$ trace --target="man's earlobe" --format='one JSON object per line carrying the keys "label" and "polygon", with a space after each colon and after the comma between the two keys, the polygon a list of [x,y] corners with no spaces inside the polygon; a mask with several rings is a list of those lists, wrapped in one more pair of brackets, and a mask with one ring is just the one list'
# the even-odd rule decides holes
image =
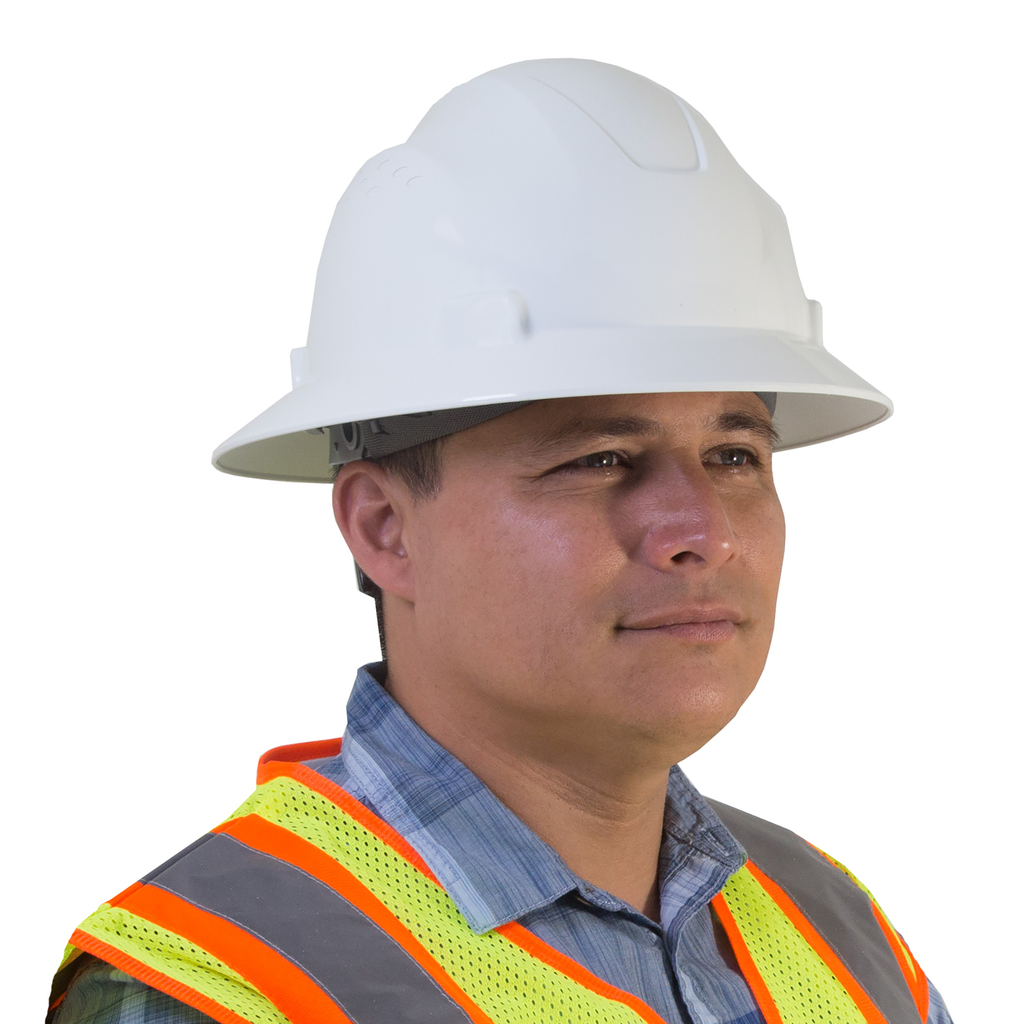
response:
{"label": "man's earlobe", "polygon": [[357,564],[383,590],[411,601],[411,575],[402,530],[403,520],[401,499],[393,482],[384,470],[372,463],[361,461],[347,464],[341,468],[334,483],[333,504],[335,519]]}

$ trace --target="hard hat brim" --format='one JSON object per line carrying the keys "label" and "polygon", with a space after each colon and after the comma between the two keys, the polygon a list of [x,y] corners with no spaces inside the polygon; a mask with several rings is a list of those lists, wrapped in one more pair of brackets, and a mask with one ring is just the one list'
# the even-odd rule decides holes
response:
{"label": "hard hat brim", "polygon": [[[329,482],[333,477],[326,427],[340,423],[440,409],[595,395],[722,391],[777,392],[778,400],[774,423],[780,435],[779,450],[811,444],[858,431],[886,419],[892,412],[892,402],[816,343],[765,330],[687,326],[551,330],[534,333],[513,344],[443,348],[406,348],[401,366],[383,366],[372,346],[365,346],[344,370],[321,372],[309,378],[220,445],[213,454],[213,466],[230,474],[292,481]],[[390,407],[383,408],[367,394],[366,381],[385,376]],[[536,346],[544,361],[522,358],[525,346]],[[423,381],[431,381],[429,403],[425,403]]]}

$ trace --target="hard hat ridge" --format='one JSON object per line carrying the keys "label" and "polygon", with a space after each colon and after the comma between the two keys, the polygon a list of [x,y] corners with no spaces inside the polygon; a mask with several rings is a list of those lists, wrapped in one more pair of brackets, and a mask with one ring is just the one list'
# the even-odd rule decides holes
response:
{"label": "hard hat ridge", "polygon": [[213,461],[224,471],[285,479],[329,480],[346,424],[381,425],[376,436],[403,447],[401,422],[416,440],[427,426],[457,429],[536,399],[617,393],[737,390],[779,394],[775,422],[785,448],[855,431],[887,417],[892,404],[823,349],[818,305],[804,298],[782,210],[742,170],[705,120],[670,91],[630,71],[588,60],[538,60],[499,68],[458,87],[431,108],[405,144],[385,151],[364,165],[339,202],[318,271],[307,346],[293,353],[293,391],[218,448]]}

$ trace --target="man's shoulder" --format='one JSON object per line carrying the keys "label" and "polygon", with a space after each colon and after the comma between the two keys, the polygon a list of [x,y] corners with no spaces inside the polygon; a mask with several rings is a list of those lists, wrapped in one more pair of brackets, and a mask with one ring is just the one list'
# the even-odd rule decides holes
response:
{"label": "man's shoulder", "polygon": [[212,1018],[193,1007],[176,999],[164,992],[149,986],[114,966],[87,954],[81,954],[70,968],[69,973],[71,977],[61,998],[48,1018],[51,1024],[131,1024],[143,1021],[147,1024],[213,1024]]}

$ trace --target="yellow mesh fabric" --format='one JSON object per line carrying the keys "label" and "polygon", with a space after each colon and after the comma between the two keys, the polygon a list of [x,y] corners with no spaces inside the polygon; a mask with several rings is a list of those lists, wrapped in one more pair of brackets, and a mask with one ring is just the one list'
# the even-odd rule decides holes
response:
{"label": "yellow mesh fabric", "polygon": [[865,1019],[840,981],[752,874],[747,869],[742,869],[729,879],[722,891],[726,904],[733,915],[756,967],[775,1002],[784,1024],[865,1024]]}
{"label": "yellow mesh fabric", "polygon": [[249,985],[239,974],[204,950],[185,939],[123,909],[104,904],[80,926],[80,930],[112,946],[137,960],[206,996],[254,1024],[288,1024],[287,1018],[277,1010],[269,1000]]}
{"label": "yellow mesh fabric", "polygon": [[497,1024],[584,1024],[637,1024],[643,1019],[630,1007],[596,993],[540,961],[495,931],[478,936],[471,930],[448,895],[392,849],[330,801],[292,779],[281,777],[264,784],[231,817],[255,813],[303,838],[339,862],[375,894],[415,936],[463,991]]}

